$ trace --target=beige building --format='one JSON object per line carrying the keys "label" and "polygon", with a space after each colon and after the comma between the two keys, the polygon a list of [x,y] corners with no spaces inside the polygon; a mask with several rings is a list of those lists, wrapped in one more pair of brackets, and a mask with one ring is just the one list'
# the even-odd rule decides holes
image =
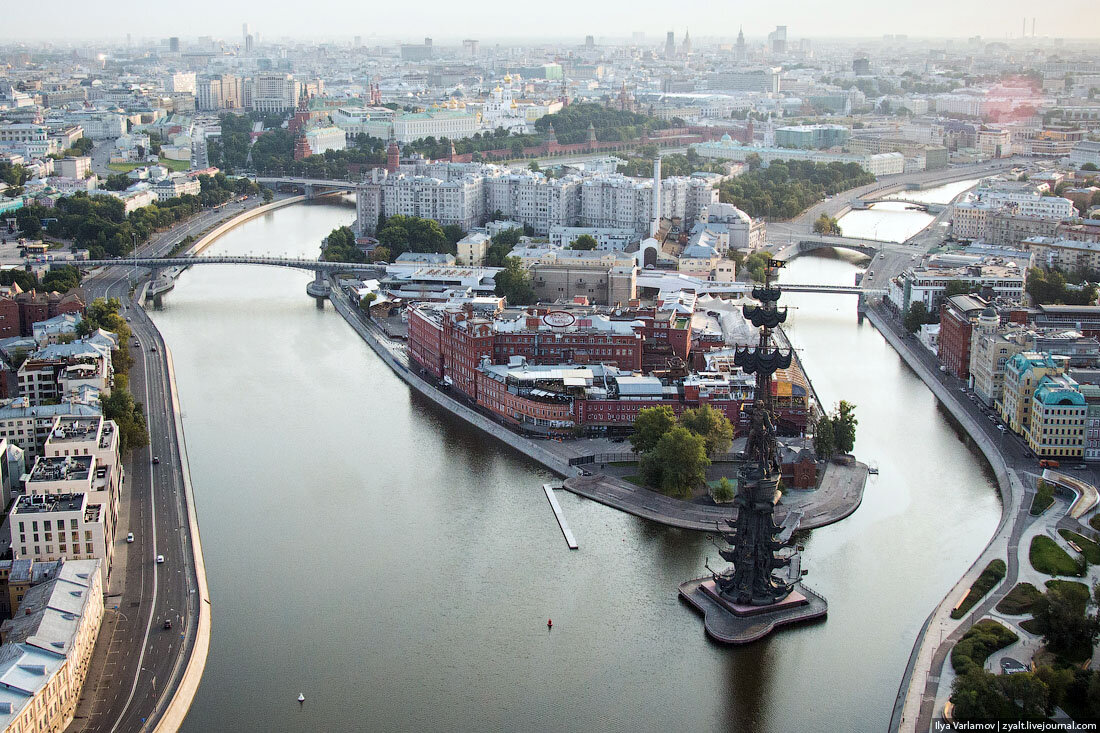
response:
{"label": "beige building", "polygon": [[979,317],[978,322],[972,330],[969,371],[974,392],[987,406],[991,406],[1000,400],[1004,383],[1005,366],[1009,360],[1017,354],[1027,350],[1030,340],[1026,331],[1019,329],[1005,332],[1000,330],[1000,320],[992,308],[988,308]]}
{"label": "beige building", "polygon": [[60,562],[50,576],[27,590],[14,617],[0,627],[0,728],[11,733],[52,733],[63,731],[72,720],[85,680],[102,621],[104,609],[100,562],[96,560]]}
{"label": "beige building", "polygon": [[1041,458],[1070,458],[1081,459],[1084,455],[1087,408],[1085,396],[1079,391],[1077,382],[1066,375],[1043,376],[1039,381],[1031,399],[1031,417],[1026,433],[1028,444],[1032,451]]}
{"label": "beige building", "polygon": [[470,232],[457,243],[457,250],[456,263],[465,266],[481,266],[484,262],[485,257],[491,244],[491,238],[486,232]]}
{"label": "beige building", "polygon": [[1060,357],[1045,353],[1027,351],[1017,354],[1006,362],[1001,400],[997,407],[1002,420],[1013,432],[1025,436],[1029,427],[1032,397],[1039,382],[1044,376],[1055,376],[1064,373],[1069,361],[1067,357]]}
{"label": "beige building", "polygon": [[[100,416],[87,417],[59,416],[55,420],[52,430],[44,445],[42,457],[37,458],[24,488],[28,494],[49,494],[81,492],[90,493],[89,500],[93,503],[102,503],[109,507],[109,521],[113,529],[117,521],[120,499],[125,480],[125,473],[120,456],[120,437],[117,424]],[[89,457],[93,459],[87,477],[76,483],[64,480],[65,459],[80,460]],[[51,461],[55,468],[46,468]]]}
{"label": "beige building", "polygon": [[589,304],[608,305],[627,302],[636,298],[637,288],[636,282],[637,268],[633,265],[614,265],[610,267],[600,264],[537,264],[530,268],[532,286],[538,300],[544,302],[571,301],[578,297],[587,297]]}

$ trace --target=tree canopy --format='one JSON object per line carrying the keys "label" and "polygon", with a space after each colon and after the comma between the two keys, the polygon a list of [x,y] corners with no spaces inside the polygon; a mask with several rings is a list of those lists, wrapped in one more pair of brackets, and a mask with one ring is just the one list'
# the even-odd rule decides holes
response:
{"label": "tree canopy", "polygon": [[752,217],[765,217],[771,219],[791,219],[826,196],[874,182],[875,177],[855,163],[815,163],[807,161],[774,161],[766,168],[761,167],[722,182],[719,187],[721,201],[734,204]]}
{"label": "tree canopy", "polygon": [[507,257],[504,262],[504,269],[497,273],[494,279],[496,284],[495,291],[498,296],[505,297],[510,305],[525,305],[534,302],[535,294],[530,282],[530,276],[517,257]]}

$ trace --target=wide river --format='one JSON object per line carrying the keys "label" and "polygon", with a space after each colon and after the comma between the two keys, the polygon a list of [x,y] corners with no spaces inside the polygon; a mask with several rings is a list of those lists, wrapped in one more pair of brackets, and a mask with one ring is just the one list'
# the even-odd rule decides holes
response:
{"label": "wide river", "polygon": [[[909,209],[907,203],[884,201],[863,210],[854,210],[842,216],[838,222],[845,236],[857,237],[896,242],[904,241],[934,220],[934,215],[919,210]],[[901,191],[885,198],[902,198],[912,201],[946,204],[960,194],[976,185],[979,179],[971,179],[947,184],[919,191]]]}
{"label": "wide river", "polygon": [[[850,296],[790,295],[790,333],[824,402],[846,399],[858,405],[857,455],[880,468],[853,517],[811,534],[804,559],[808,583],[830,600],[828,620],[778,634],[746,648],[724,648],[706,640],[700,618],[677,599],[677,584],[704,573],[703,563],[718,554],[704,536],[657,526],[563,492],[558,495],[581,548],[569,552],[541,488],[549,473],[411,393],[328,305],[321,311],[304,293],[308,273],[256,266],[209,266],[186,271],[154,317],[173,353],[213,607],[213,637],[208,665],[184,731],[703,731],[884,730],[914,638],[927,615],[982,549],[997,524],[1001,505],[989,477],[927,390],[869,324],[857,324],[855,301]],[[288,207],[247,223],[222,238],[208,253],[289,253],[315,257],[320,238],[355,215],[346,205],[312,204]],[[783,276],[791,281],[851,284],[858,266],[847,260],[809,257],[792,262]]]}

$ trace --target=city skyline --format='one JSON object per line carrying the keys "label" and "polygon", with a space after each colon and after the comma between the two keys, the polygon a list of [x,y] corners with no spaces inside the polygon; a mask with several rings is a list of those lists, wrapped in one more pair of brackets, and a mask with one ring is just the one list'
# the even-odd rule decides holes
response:
{"label": "city skyline", "polygon": [[[862,39],[902,33],[914,39],[964,38],[977,35],[989,40],[1019,39],[1026,18],[1026,35],[1031,36],[1033,18],[1038,38],[1090,39],[1100,37],[1099,26],[1075,20],[1087,16],[1092,4],[1081,0],[1065,3],[1060,14],[1040,16],[1033,4],[1017,0],[1001,4],[994,19],[980,5],[962,6],[942,0],[905,4],[912,16],[900,30],[890,15],[867,16],[865,4],[850,2],[821,5],[787,1],[763,7],[739,8],[720,19],[713,19],[714,7],[698,0],[678,5],[674,14],[665,5],[652,0],[628,6],[621,2],[593,5],[567,0],[535,25],[517,31],[510,8],[502,2],[483,3],[476,11],[435,1],[411,6],[389,6],[381,12],[326,2],[313,3],[309,15],[265,6],[261,14],[255,7],[239,2],[226,4],[200,0],[182,18],[165,6],[150,6],[140,19],[105,13],[85,18],[78,27],[42,36],[25,31],[82,7],[72,0],[64,0],[58,4],[27,8],[23,23],[0,28],[0,39],[89,40],[139,38],[213,36],[233,41],[241,36],[241,24],[246,22],[266,39],[316,40],[361,38],[375,42],[410,41],[429,35],[444,43],[470,37],[503,42],[542,40],[553,43],[575,37],[579,45],[586,34],[629,40],[634,32],[644,32],[646,44],[660,45],[669,29],[679,38],[687,28],[697,40],[733,40],[742,27],[749,40],[761,40],[778,25],[786,25],[792,38]],[[662,23],[636,21],[654,17],[663,18]]]}

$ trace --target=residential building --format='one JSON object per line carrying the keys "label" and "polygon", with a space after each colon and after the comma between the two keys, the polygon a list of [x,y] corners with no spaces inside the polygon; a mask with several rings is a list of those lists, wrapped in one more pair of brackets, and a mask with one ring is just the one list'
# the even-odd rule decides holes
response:
{"label": "residential building", "polygon": [[1039,458],[1080,459],[1084,456],[1087,413],[1086,397],[1079,391],[1077,383],[1067,375],[1048,375],[1040,378],[1032,396],[1031,415],[1025,435],[1030,448]]}
{"label": "residential building", "polygon": [[[125,474],[120,455],[120,437],[117,424],[100,416],[83,417],[71,416],[58,416],[44,445],[42,455],[37,457],[23,489],[27,494],[88,493],[91,502],[104,504],[109,508],[108,520],[113,528],[117,521],[120,499],[125,482]],[[82,476],[80,472],[90,458],[87,476]]]}
{"label": "residential building", "polygon": [[100,582],[105,585],[110,571],[114,544],[104,505],[89,503],[89,494],[20,495],[13,505],[9,519],[11,528],[14,559],[28,558],[37,561],[50,561],[62,558],[79,560],[84,559],[100,560]]}
{"label": "residential building", "polygon": [[1038,352],[1021,352],[1009,359],[1005,367],[1001,401],[997,406],[1001,419],[1010,430],[1026,437],[1026,432],[1029,426],[1033,394],[1040,380],[1046,376],[1056,376],[1065,372],[1068,364],[1068,359]]}
{"label": "residential building", "polygon": [[887,284],[887,300],[899,312],[904,314],[914,302],[922,302],[930,312],[938,310],[949,282],[967,283],[985,295],[1015,301],[1022,300],[1027,273],[1012,260],[999,257],[982,258],[977,264],[954,267],[934,267],[927,263],[909,268]]}
{"label": "residential building", "polygon": [[1085,398],[1086,406],[1086,414],[1084,452],[1084,460],[1091,462],[1100,461],[1100,386],[1095,384],[1079,383],[1079,390]]}
{"label": "residential building", "polygon": [[972,389],[977,397],[987,406],[992,406],[1001,399],[1004,382],[1005,366],[1010,359],[1017,354],[1030,349],[1025,332],[1019,328],[1001,330],[999,314],[991,307],[983,311],[973,329],[969,369]]}
{"label": "residential building", "polygon": [[491,237],[485,232],[471,231],[456,244],[457,251],[456,264],[467,266],[481,266],[484,262],[485,257],[491,244]]}
{"label": "residential building", "polygon": [[63,177],[79,179],[85,178],[91,170],[91,158],[88,156],[79,156],[77,157],[69,156],[56,161],[55,165],[55,169],[58,175]]}
{"label": "residential building", "polygon": [[56,420],[60,416],[87,417],[99,416],[101,412],[99,405],[68,399],[56,404],[32,406],[24,396],[0,407],[0,438],[19,448],[25,452],[25,460],[33,463],[35,457],[42,454],[47,440],[51,434]]}
{"label": "residential building", "polygon": [[[47,577],[36,584],[27,587],[12,618],[4,622],[0,629],[3,644],[0,648],[0,729],[14,733],[44,733],[64,730],[73,719],[88,671],[103,617],[105,588],[102,578],[101,562],[97,560],[71,560],[56,563]],[[17,560],[12,563],[22,565],[25,561]]]}

